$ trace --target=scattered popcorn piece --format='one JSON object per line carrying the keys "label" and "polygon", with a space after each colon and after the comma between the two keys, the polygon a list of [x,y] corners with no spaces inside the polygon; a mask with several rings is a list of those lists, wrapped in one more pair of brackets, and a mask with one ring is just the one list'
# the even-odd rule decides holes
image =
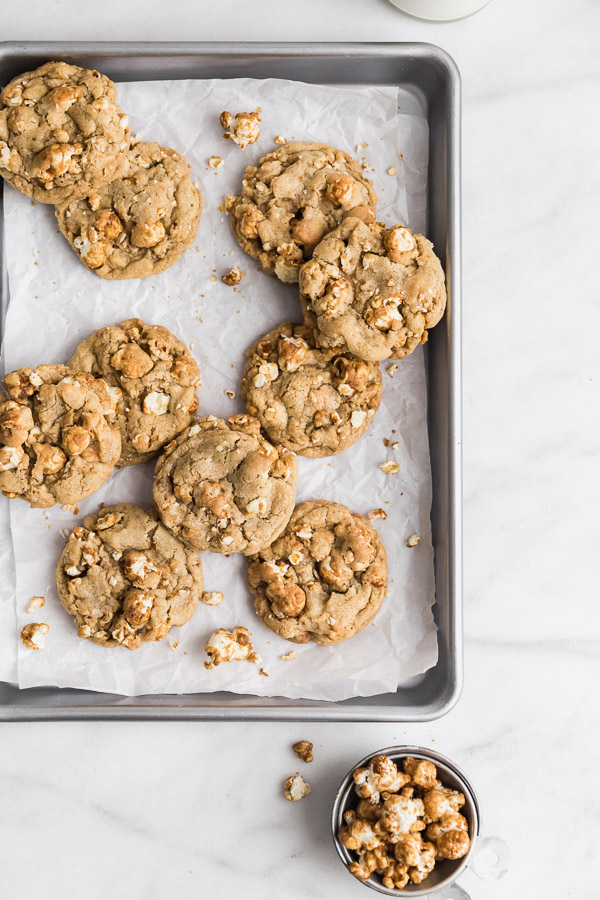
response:
{"label": "scattered popcorn piece", "polygon": [[173,641],[171,642],[170,643],[170,648],[172,651],[176,651],[179,647],[181,642],[177,641]]}
{"label": "scattered popcorn piece", "polygon": [[220,169],[224,164],[224,159],[219,156],[211,156],[208,161],[210,167],[216,170]]}
{"label": "scattered popcorn piece", "polygon": [[262,667],[259,671],[259,674],[266,677],[270,677],[269,673],[263,668]]}
{"label": "scattered popcorn piece", "polygon": [[386,371],[389,377],[393,378],[395,374],[399,367],[397,363],[394,363],[387,367]]}
{"label": "scattered popcorn piece", "polygon": [[201,598],[202,602],[209,606],[217,606],[223,601],[224,597],[223,593],[219,591],[214,591],[206,592],[206,591],[202,593]]}
{"label": "scattered popcorn piece", "polygon": [[421,539],[418,535],[414,534],[407,539],[405,543],[407,547],[412,548],[417,546],[421,543]]}
{"label": "scattered popcorn piece", "polygon": [[302,776],[298,774],[290,777],[284,782],[284,794],[287,800],[294,802],[302,799],[308,795],[311,789],[309,784],[305,782]]}
{"label": "scattered popcorn piece", "polygon": [[232,632],[222,627],[212,634],[204,648],[210,659],[204,662],[205,668],[211,669],[223,662],[247,660],[252,650],[248,629],[241,626],[235,626]]}
{"label": "scattered popcorn piece", "polygon": [[232,286],[236,285],[240,283],[242,278],[242,272],[238,266],[233,266],[227,273],[223,275],[221,280],[228,286]]}
{"label": "scattered popcorn piece", "polygon": [[227,111],[223,111],[220,116],[220,123],[224,130],[223,138],[233,140],[243,151],[249,145],[255,143],[260,135],[260,128],[258,123],[261,121],[260,113],[256,111],[251,113],[243,112],[239,113],[234,116]]}
{"label": "scattered popcorn piece", "polygon": [[46,636],[49,631],[49,626],[44,623],[29,623],[22,629],[20,637],[26,647],[35,650],[43,648]]}
{"label": "scattered popcorn piece", "polygon": [[392,443],[391,446],[393,450],[398,450],[400,447],[400,442],[396,441]]}
{"label": "scattered popcorn piece", "polygon": [[393,176],[397,174],[397,171],[395,167],[391,166],[386,170],[388,175]]}
{"label": "scattered popcorn piece", "polygon": [[45,605],[45,600],[43,596],[34,596],[27,607],[26,611],[29,615],[41,608]]}
{"label": "scattered popcorn piece", "polygon": [[369,512],[367,517],[370,522],[374,521],[378,519],[387,519],[387,515],[386,511],[381,508],[376,508]]}
{"label": "scattered popcorn piece", "polygon": [[275,144],[282,145],[287,143],[287,139],[285,137],[281,135],[277,135],[274,140]]}
{"label": "scattered popcorn piece", "polygon": [[312,762],[314,758],[313,753],[313,746],[312,742],[306,740],[302,740],[292,745],[292,749],[300,759],[307,763]]}
{"label": "scattered popcorn piece", "polygon": [[385,474],[395,474],[398,472],[400,467],[398,463],[391,460],[387,460],[379,466]]}
{"label": "scattered popcorn piece", "polygon": [[291,661],[295,659],[296,659],[297,655],[296,651],[292,650],[285,654],[280,655],[280,659],[283,661]]}
{"label": "scattered popcorn piece", "polygon": [[254,651],[252,651],[247,658],[249,662],[253,664],[257,664],[262,662],[262,658],[258,652]]}
{"label": "scattered popcorn piece", "polygon": [[214,283],[218,281],[218,279],[216,275],[212,274],[209,277],[209,281]]}
{"label": "scattered popcorn piece", "polygon": [[234,391],[230,390],[226,390],[225,393],[225,394],[228,398],[234,400],[236,395]]}

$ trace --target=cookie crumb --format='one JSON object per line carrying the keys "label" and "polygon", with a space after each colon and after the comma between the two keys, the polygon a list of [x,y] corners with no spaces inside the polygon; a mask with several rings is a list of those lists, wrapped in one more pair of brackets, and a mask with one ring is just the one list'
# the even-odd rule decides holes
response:
{"label": "cookie crumb", "polygon": [[234,391],[230,390],[226,390],[225,393],[225,394],[228,398],[234,400],[236,395]]}
{"label": "cookie crumb", "polygon": [[209,276],[209,281],[214,283],[218,281],[218,279],[216,275],[213,274]]}
{"label": "cookie crumb", "polygon": [[33,596],[26,610],[27,614],[31,614],[45,605],[45,600],[43,596]]}
{"label": "cookie crumb", "polygon": [[242,278],[242,272],[238,266],[233,266],[227,273],[223,275],[221,280],[228,286],[232,286],[236,285],[240,283]]}
{"label": "cookie crumb", "polygon": [[71,512],[76,515],[80,514],[79,513],[79,507],[75,504],[71,504],[73,505],[64,505],[62,506],[62,510],[66,512]]}
{"label": "cookie crumb", "polygon": [[233,116],[229,111],[223,111],[220,116],[220,123],[224,130],[223,138],[234,141],[243,151],[249,145],[255,143],[260,135],[260,128],[258,123],[262,120],[258,111],[249,113],[247,112],[240,112]]}
{"label": "cookie crumb", "polygon": [[171,642],[170,643],[170,648],[172,651],[176,651],[179,647],[181,642],[177,641],[173,641]]}
{"label": "cookie crumb", "polygon": [[374,521],[378,519],[383,519],[383,520],[387,519],[387,513],[381,508],[375,508],[369,512],[367,517],[370,522]]}
{"label": "cookie crumb", "polygon": [[211,156],[208,161],[208,164],[212,169],[217,170],[224,166],[224,159],[219,156]]}
{"label": "cookie crumb", "polygon": [[395,374],[399,367],[397,363],[394,363],[387,367],[386,371],[389,377],[393,378]]}
{"label": "cookie crumb", "polygon": [[380,465],[380,469],[386,474],[396,474],[399,470],[400,467],[398,463],[391,460],[387,460],[382,464]]}
{"label": "cookie crumb", "polygon": [[391,166],[386,170],[388,175],[393,176],[397,174],[397,171],[395,167]]}
{"label": "cookie crumb", "polygon": [[301,740],[292,745],[292,749],[300,759],[307,763],[312,762],[314,758],[313,753],[313,746],[312,742],[305,740]]}
{"label": "cookie crumb", "polygon": [[37,650],[43,648],[46,636],[49,631],[49,626],[45,623],[31,623],[24,626],[20,635],[21,639],[25,646],[30,649]]}
{"label": "cookie crumb", "polygon": [[259,673],[261,675],[266,677],[270,677],[269,673],[263,668],[260,668]]}
{"label": "cookie crumb", "polygon": [[218,207],[219,211],[224,212],[230,212],[234,205],[236,201],[236,197],[232,195],[226,194],[222,202]]}
{"label": "cookie crumb", "polygon": [[305,782],[302,776],[297,774],[289,777],[284,784],[284,795],[287,800],[294,802],[302,799],[310,793],[311,789],[309,784]]}
{"label": "cookie crumb", "polygon": [[297,655],[296,651],[292,650],[285,654],[280,655],[280,659],[283,661],[291,661],[295,659],[296,659]]}
{"label": "cookie crumb", "polygon": [[287,139],[285,137],[281,135],[277,135],[274,140],[275,144],[282,145],[287,143]]}
{"label": "cookie crumb", "polygon": [[208,592],[203,592],[201,596],[202,602],[209,606],[217,606],[223,601],[224,597],[223,593],[219,591],[212,591]]}
{"label": "cookie crumb", "polygon": [[248,628],[240,626],[235,626],[232,632],[222,627],[212,634],[204,648],[209,657],[208,661],[204,661],[204,667],[210,670],[224,662],[247,660],[253,649],[250,640]]}
{"label": "cookie crumb", "polygon": [[413,548],[417,546],[421,543],[421,539],[417,534],[413,534],[406,540],[405,545],[410,548]]}

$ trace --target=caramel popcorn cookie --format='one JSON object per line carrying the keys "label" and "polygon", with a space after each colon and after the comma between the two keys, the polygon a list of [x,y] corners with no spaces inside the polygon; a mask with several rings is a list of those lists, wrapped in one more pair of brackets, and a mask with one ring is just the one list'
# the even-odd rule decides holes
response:
{"label": "caramel popcorn cookie", "polygon": [[248,555],[267,547],[284,529],[293,510],[297,478],[297,463],[295,455],[286,449],[272,445],[261,436],[259,421],[247,415],[234,415],[225,420],[210,416],[199,419],[164,449],[155,466],[154,499],[162,522],[189,547],[221,553],[239,552]]}
{"label": "caramel popcorn cookie", "polygon": [[387,559],[384,547],[376,531],[366,520],[343,505],[323,500],[303,502],[296,507],[283,534],[270,546],[248,559],[248,583],[255,600],[255,610],[266,626],[291,642],[305,643],[311,640],[323,645],[337,643],[351,637],[367,625],[379,611],[387,589]]}
{"label": "caramel popcorn cookie", "polygon": [[375,221],[373,208],[378,202],[371,181],[365,177],[360,165],[345,152],[321,143],[295,142],[280,146],[260,159],[257,166],[249,166],[246,170],[240,195],[236,197],[231,211],[233,231],[242,248],[259,263],[264,271],[287,283],[297,283],[299,266],[310,257],[314,247],[350,213],[361,215],[368,221]]}
{"label": "caramel popcorn cookie", "polygon": [[430,241],[400,225],[388,228],[382,223],[366,223],[356,216],[350,215],[315,247],[312,259],[302,266],[299,277],[300,297],[306,323],[316,329],[317,345],[350,351],[365,360],[402,359],[427,340],[428,330],[438,323],[444,313],[446,298],[443,269]]}
{"label": "caramel popcorn cookie", "polygon": [[2,381],[10,399],[0,402],[0,489],[5,497],[25,499],[33,507],[50,507],[57,503],[72,505],[97,490],[111,474],[121,452],[121,436],[114,422],[116,411],[115,401],[106,383],[87,373],[75,373],[65,366],[50,364],[35,368],[25,367],[7,374]]}
{"label": "caramel popcorn cookie", "polygon": [[110,183],[88,194],[86,198],[72,200],[56,208],[56,217],[61,231],[85,265],[101,277],[108,279],[139,278],[158,274],[172,265],[192,243],[197,231],[202,209],[201,193],[192,182],[189,165],[183,156],[156,143],[139,142],[133,145],[128,154],[126,171]]}
{"label": "caramel popcorn cookie", "polygon": [[130,465],[147,461],[157,455],[161,448],[189,425],[199,405],[195,390],[202,383],[198,365],[185,345],[163,326],[148,325],[139,319],[129,319],[116,326],[108,326],[93,333],[78,346],[68,365],[76,371],[88,372],[104,380],[116,404],[116,424],[120,429],[122,441],[120,465]]}
{"label": "caramel popcorn cookie", "polygon": [[351,446],[370,426],[381,399],[382,379],[379,366],[331,349],[316,348],[312,329],[304,325],[285,323],[272,330],[247,351],[247,361],[241,383],[241,393],[247,402],[246,411],[258,419],[270,440],[307,457],[324,457],[339,453]]}
{"label": "caramel popcorn cookie", "polygon": [[85,196],[89,191],[102,187],[122,172],[126,164],[129,135],[128,121],[117,104],[117,92],[114,83],[99,72],[60,62],[49,62],[30,72],[24,73],[10,82],[0,94],[0,174],[19,191],[40,202],[57,204],[76,197]]}
{"label": "caramel popcorn cookie", "polygon": [[84,527],[73,528],[57,564],[56,581],[59,597],[64,608],[73,618],[78,628],[78,635],[106,647],[122,646],[134,650],[149,641],[162,640],[173,626],[181,626],[191,618],[197,606],[203,587],[202,565],[198,554],[188,549],[160,523],[154,510],[146,510],[131,504],[119,504],[101,509],[97,514],[84,519]]}

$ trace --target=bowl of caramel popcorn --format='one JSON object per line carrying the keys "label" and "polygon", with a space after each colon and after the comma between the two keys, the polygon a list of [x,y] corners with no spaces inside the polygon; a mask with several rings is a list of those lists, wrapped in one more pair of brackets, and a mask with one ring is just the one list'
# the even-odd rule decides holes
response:
{"label": "bowl of caramel popcorn", "polygon": [[480,816],[477,798],[468,780],[453,762],[440,754],[417,747],[393,747],[379,751],[364,758],[347,773],[336,796],[332,818],[334,841],[338,854],[351,875],[375,891],[391,896],[401,893],[421,896],[449,887],[466,867],[479,831]]}

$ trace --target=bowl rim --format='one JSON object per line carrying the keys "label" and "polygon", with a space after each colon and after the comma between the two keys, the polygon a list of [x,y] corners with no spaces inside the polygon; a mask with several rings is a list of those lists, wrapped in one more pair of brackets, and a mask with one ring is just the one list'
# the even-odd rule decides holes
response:
{"label": "bowl rim", "polygon": [[338,831],[341,826],[341,808],[352,786],[352,774],[355,769],[363,766],[376,756],[384,755],[396,760],[409,756],[429,760],[448,769],[459,783],[471,808],[473,819],[473,831],[470,848],[456,869],[433,887],[426,886],[427,879],[420,885],[416,885],[408,892],[394,888],[387,888],[379,881],[375,881],[373,875],[366,881],[360,883],[377,892],[389,896],[404,896],[409,897],[424,896],[446,888],[457,880],[466,867],[476,844],[476,838],[481,834],[481,815],[478,797],[469,779],[455,762],[438,751],[416,745],[396,745],[374,751],[364,756],[351,767],[342,780],[337,790],[332,808],[331,821],[333,842],[338,855],[347,871],[352,858],[351,854],[338,840]]}

